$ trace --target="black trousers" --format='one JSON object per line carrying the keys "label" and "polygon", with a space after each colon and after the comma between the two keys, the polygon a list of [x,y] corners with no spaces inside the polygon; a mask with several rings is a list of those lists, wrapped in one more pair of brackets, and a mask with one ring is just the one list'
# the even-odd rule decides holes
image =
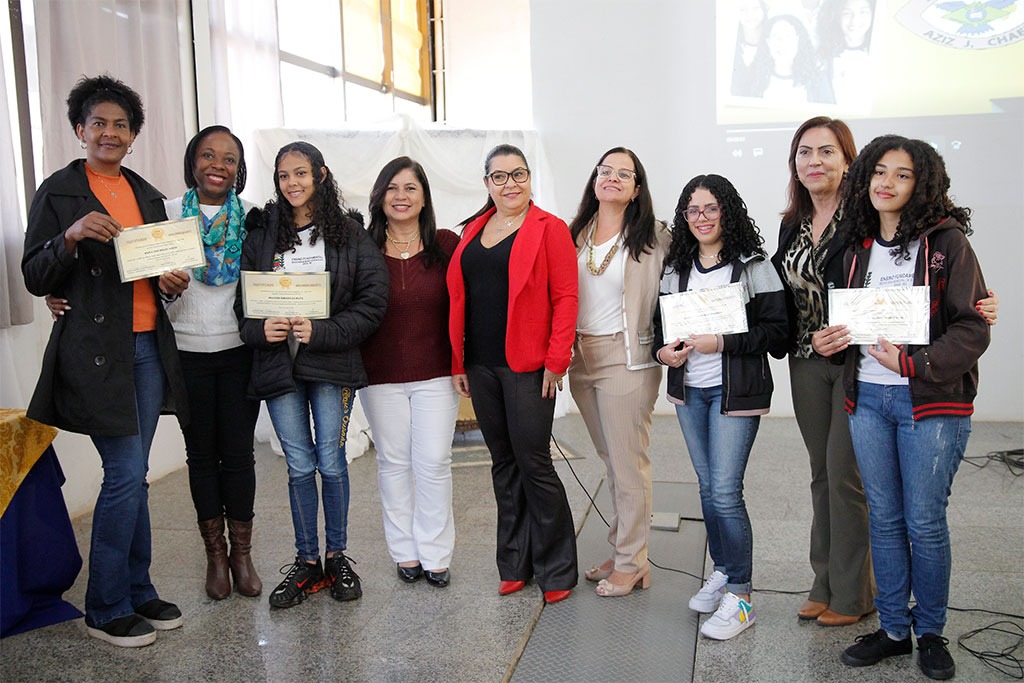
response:
{"label": "black trousers", "polygon": [[563,485],[553,466],[550,453],[550,438],[555,401],[541,397],[543,370],[519,374],[506,367],[469,366],[467,372],[474,410],[492,459],[492,477],[497,506],[497,537],[496,558],[501,580],[528,580],[535,577],[542,591],[571,589],[578,581],[576,541],[572,517]]}
{"label": "black trousers", "polygon": [[246,392],[250,379],[253,352],[247,346],[210,353],[179,352],[185,378],[191,416],[189,424],[183,431],[186,447],[190,489],[199,522],[223,515],[238,521],[249,521],[254,515],[255,477],[253,438],[260,402],[247,399]]}

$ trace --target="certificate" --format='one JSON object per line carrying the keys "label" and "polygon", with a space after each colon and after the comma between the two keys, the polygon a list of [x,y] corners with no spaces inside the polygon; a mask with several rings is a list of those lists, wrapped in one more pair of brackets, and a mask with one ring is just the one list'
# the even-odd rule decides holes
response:
{"label": "certificate", "polygon": [[194,217],[148,224],[124,229],[113,241],[121,282],[127,282],[155,276],[173,270],[184,270],[202,266],[206,264],[205,252],[200,230],[199,217]]}
{"label": "certificate", "polygon": [[875,344],[879,338],[884,338],[895,344],[916,344],[925,345],[929,343],[930,300],[928,286],[909,287],[840,289],[829,290],[829,326],[843,325],[849,328],[850,344]]}
{"label": "certificate", "polygon": [[329,275],[328,271],[308,272],[273,272],[241,271],[241,280],[243,312],[246,318],[263,319],[273,317],[290,317],[299,316],[311,319],[319,319],[328,318],[330,313],[329,298]]}
{"label": "certificate", "polygon": [[659,296],[664,339],[668,342],[674,339],[685,340],[701,334],[727,334],[748,332],[745,304],[747,300],[745,283],[740,282],[716,287]]}

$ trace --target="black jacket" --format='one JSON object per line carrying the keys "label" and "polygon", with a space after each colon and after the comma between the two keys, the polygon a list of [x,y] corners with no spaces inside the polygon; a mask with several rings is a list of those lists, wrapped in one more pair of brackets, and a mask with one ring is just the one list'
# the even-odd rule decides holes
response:
{"label": "black jacket", "polygon": [[[734,411],[746,411],[768,412],[774,386],[766,354],[785,353],[787,346],[787,328],[786,311],[782,286],[772,265],[759,256],[735,261],[732,265],[731,282],[745,281],[750,298],[746,304],[748,332],[722,335],[722,414]],[[674,402],[681,403],[684,397],[684,367],[677,368],[669,367],[667,375],[667,393]],[[678,274],[678,282],[674,282],[674,273],[668,272],[662,281],[662,294],[686,291],[691,268],[687,268]],[[654,318],[655,340],[652,355],[660,364],[657,353],[665,344],[659,305]]]}
{"label": "black jacket", "polygon": [[[39,380],[27,411],[28,417],[65,430],[97,436],[120,436],[136,434],[138,422],[134,389],[133,282],[121,284],[113,244],[87,239],[79,242],[74,255],[65,251],[64,232],[76,221],[92,211],[108,213],[90,190],[83,160],[76,160],[44,181],[36,193],[29,212],[22,269],[27,289],[36,296],[51,294],[68,299],[72,308],[54,324],[43,358]],[[187,423],[187,398],[171,325],[161,305],[157,305],[157,334],[159,350],[166,380],[162,412],[176,412],[180,423]],[[162,194],[130,169],[120,168],[132,188],[145,223],[166,220]],[[158,302],[157,278],[149,278]]]}
{"label": "black jacket", "polygon": [[[922,233],[915,263],[914,286],[928,285],[931,303],[929,324],[930,344],[923,346],[905,344],[899,355],[900,375],[909,378],[909,387],[915,420],[938,415],[971,416],[978,385],[978,360],[990,343],[990,326],[976,309],[976,302],[987,297],[987,290],[979,264],[962,225],[954,218],[948,218]],[[862,287],[868,266],[872,239],[867,239],[846,253],[843,266],[849,274],[848,287]],[[853,413],[856,408],[860,345],[848,347],[844,379],[847,412]]]}
{"label": "black jacket", "polygon": [[[330,242],[324,242],[331,289],[330,318],[312,321],[312,333],[308,344],[301,344],[293,363],[289,353],[287,341],[268,343],[265,336],[262,319],[245,319],[242,314],[241,296],[236,296],[235,308],[242,340],[255,351],[248,395],[257,400],[274,398],[296,390],[295,379],[313,382],[323,382],[357,389],[366,386],[368,381],[358,346],[377,329],[383,318],[389,293],[389,277],[383,254],[361,227],[361,219],[353,218],[344,247],[339,249]],[[241,264],[241,270],[271,271],[276,250],[278,228],[275,214],[258,208],[249,212],[246,223],[248,234],[244,243]],[[353,210],[349,216],[360,217]]]}
{"label": "black jacket", "polygon": [[[770,259],[779,275],[785,290],[787,312],[789,323],[789,347],[792,348],[798,342],[797,313],[792,289],[783,270],[783,257],[795,238],[800,226],[800,222],[788,224],[784,222],[780,225],[778,250]],[[845,287],[843,264],[843,255],[846,250],[845,241],[836,230],[827,245],[822,267],[822,279],[826,290]],[[835,354],[827,358],[815,355],[819,358],[824,358],[831,363],[840,365],[844,362],[845,354]],[[825,326],[827,324],[827,293],[825,300],[826,312]],[[774,357],[782,359],[785,354],[778,355],[773,353]]]}

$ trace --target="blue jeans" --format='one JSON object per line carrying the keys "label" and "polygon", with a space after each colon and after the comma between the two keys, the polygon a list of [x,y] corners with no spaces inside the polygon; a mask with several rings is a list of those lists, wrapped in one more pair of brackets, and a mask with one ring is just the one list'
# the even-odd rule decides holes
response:
{"label": "blue jeans", "polygon": [[[349,482],[345,449],[345,440],[351,411],[356,391],[350,388],[321,382],[308,382],[296,379],[297,391],[266,401],[275,430],[284,450],[288,469],[290,502],[298,558],[313,563],[319,558],[318,535],[318,496],[315,477],[320,472],[325,523],[326,551],[332,553],[346,550],[349,497]],[[314,420],[315,440],[310,428],[310,414]]]}
{"label": "blue jeans", "polygon": [[728,416],[721,413],[722,386],[709,388],[685,387],[684,404],[675,406],[677,415],[698,481],[709,551],[715,569],[729,576],[726,590],[738,594],[749,594],[751,590],[752,564],[752,528],[743,496],[743,479],[751,448],[759,426],[760,416]]}
{"label": "blue jeans", "polygon": [[[901,639],[909,637],[911,627],[918,636],[926,633],[941,634],[945,625],[951,567],[951,553],[946,511],[953,478],[963,457],[971,428],[970,417],[939,416],[913,421],[909,387],[883,385],[859,382],[856,410],[850,417],[850,428],[869,507],[871,549],[878,592],[875,602],[882,626],[891,636]],[[908,608],[911,592],[917,602],[913,609]]]}
{"label": "blue jeans", "polygon": [[130,436],[93,436],[92,440],[101,458],[103,479],[94,511],[86,595],[86,621],[92,626],[101,626],[115,619],[132,614],[135,608],[158,596],[149,575],[151,560],[151,531],[148,504],[148,484],[146,480],[150,448],[156,428],[164,395],[164,376],[155,332],[135,333],[134,378],[138,433]]}

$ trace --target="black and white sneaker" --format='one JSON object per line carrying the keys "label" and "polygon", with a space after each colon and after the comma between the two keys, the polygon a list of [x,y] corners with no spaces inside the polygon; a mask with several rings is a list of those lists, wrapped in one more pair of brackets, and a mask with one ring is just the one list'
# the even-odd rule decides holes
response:
{"label": "black and white sneaker", "polygon": [[177,606],[169,602],[154,598],[136,608],[135,613],[146,620],[155,630],[170,630],[178,628],[182,625],[183,619],[182,614]]}
{"label": "black and white sneaker", "polygon": [[331,557],[326,558],[325,574],[331,586],[331,593],[333,598],[340,601],[349,601],[359,599],[362,595],[361,585],[359,577],[350,566],[349,562],[355,562],[340,552]]}
{"label": "black and white sneaker", "polygon": [[131,614],[113,620],[105,624],[98,626],[90,624],[87,618],[86,625],[88,635],[116,646],[123,647],[141,647],[149,645],[156,641],[157,634],[153,626],[145,619],[137,614]]}
{"label": "black and white sneaker", "polygon": [[269,604],[275,608],[286,608],[295,606],[304,601],[307,595],[317,592],[327,585],[319,557],[315,564],[308,563],[297,556],[293,565],[284,565],[279,572],[286,574],[285,579],[269,594]]}

